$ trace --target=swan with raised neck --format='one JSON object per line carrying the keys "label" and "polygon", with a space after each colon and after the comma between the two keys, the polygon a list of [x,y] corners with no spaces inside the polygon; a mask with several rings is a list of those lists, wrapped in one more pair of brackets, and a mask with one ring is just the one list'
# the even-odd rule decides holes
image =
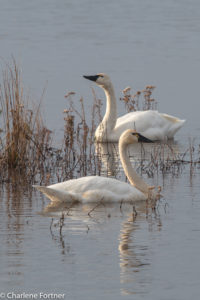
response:
{"label": "swan with raised neck", "polygon": [[185,121],[173,116],[156,111],[152,110],[144,111],[137,111],[131,112],[117,119],[117,104],[114,90],[113,85],[108,75],[102,73],[98,73],[100,74],[89,76],[82,76],[89,80],[93,81],[104,90],[106,97],[107,101],[106,110],[104,117],[102,121],[97,128],[95,133],[95,137],[96,141],[103,142],[109,141],[113,142],[117,142],[122,133],[127,129],[134,129],[141,133],[144,136],[154,141],[157,140],[162,140],[169,139],[173,138],[175,134],[183,125]]}
{"label": "swan with raised neck", "polygon": [[117,115],[117,110],[116,99],[113,85],[109,78],[107,74],[100,73],[100,74],[92,76],[82,76],[85,78],[95,82],[98,85],[104,90],[106,96],[107,102],[105,115],[104,115],[103,119],[97,128],[95,133],[95,137],[97,141],[107,141],[108,137],[111,139],[111,136],[115,135],[114,134],[114,129],[116,125]]}

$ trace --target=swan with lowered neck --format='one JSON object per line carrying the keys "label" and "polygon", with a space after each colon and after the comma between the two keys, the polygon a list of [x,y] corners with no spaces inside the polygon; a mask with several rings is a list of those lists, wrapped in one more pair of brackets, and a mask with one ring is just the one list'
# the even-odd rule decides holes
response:
{"label": "swan with lowered neck", "polygon": [[[46,195],[50,199],[53,201],[78,202],[82,203],[95,202],[102,200],[106,202],[119,202],[121,201],[128,202],[140,200],[146,200],[149,196],[149,191],[150,187],[135,171],[131,165],[129,157],[127,153],[127,148],[129,144],[140,142],[152,142],[134,130],[129,129],[124,132],[121,136],[119,142],[119,152],[121,161],[125,174],[129,180],[131,184],[125,183],[113,178],[104,177],[98,176],[88,176],[70,180],[48,186],[39,186],[35,185],[34,187]],[[152,191],[151,197],[156,197]]]}
{"label": "swan with lowered neck", "polygon": [[96,141],[103,142],[109,141],[112,142],[117,142],[121,134],[127,129],[131,128],[136,130],[146,137],[152,140],[152,141],[169,139],[173,138],[175,134],[183,125],[185,121],[170,115],[158,112],[153,110],[143,111],[137,111],[131,112],[117,119],[117,112],[116,99],[113,86],[109,76],[103,73],[91,76],[82,76],[85,78],[95,82],[99,86],[104,90],[106,96],[107,102],[106,112],[102,121],[97,128],[95,133],[95,137]]}

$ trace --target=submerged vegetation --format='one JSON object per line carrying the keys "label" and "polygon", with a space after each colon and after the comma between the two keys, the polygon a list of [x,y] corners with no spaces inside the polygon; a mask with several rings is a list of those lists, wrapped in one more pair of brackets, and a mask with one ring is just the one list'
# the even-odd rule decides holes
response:
{"label": "submerged vegetation", "polygon": [[[96,97],[94,90],[92,91],[94,100],[91,109],[91,113],[86,116],[84,100],[81,97],[79,105],[80,109],[77,109],[74,105],[73,97],[76,97],[73,92],[69,92],[66,96],[67,106],[63,113],[64,119],[64,129],[63,142],[61,147],[55,149],[54,144],[53,132],[46,127],[43,121],[41,113],[41,101],[37,104],[30,100],[29,95],[26,95],[23,86],[21,73],[17,64],[14,59],[11,65],[7,65],[5,69],[2,73],[2,81],[0,85],[0,172],[0,182],[12,182],[13,178],[17,178],[18,181],[22,180],[28,184],[38,183],[46,185],[56,181],[61,181],[82,176],[91,175],[107,175],[117,176],[119,170],[117,145],[113,146],[111,152],[109,143],[102,145],[95,144],[94,137],[95,129],[102,119],[101,114],[102,101]],[[145,146],[141,145],[140,150],[140,159],[135,162],[141,172],[149,177],[153,177],[156,172],[161,171],[164,173],[171,172],[175,175],[188,163],[193,167],[200,162],[200,145],[196,149],[193,141],[189,141],[188,149],[180,152],[170,143],[156,143],[146,152]],[[143,91],[139,91],[131,96],[131,89],[127,88],[123,90],[123,96],[119,99],[124,102],[127,111],[134,111],[140,109],[154,109],[158,106],[152,95],[155,86],[147,86]],[[87,119],[90,114],[90,120]]]}

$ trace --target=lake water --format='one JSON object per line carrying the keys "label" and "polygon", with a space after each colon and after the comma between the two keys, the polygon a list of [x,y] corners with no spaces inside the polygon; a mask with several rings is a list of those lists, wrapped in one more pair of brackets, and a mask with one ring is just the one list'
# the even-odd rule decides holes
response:
{"label": "lake water", "polygon": [[[164,175],[159,170],[153,178],[147,178],[150,184],[161,185],[164,197],[159,206],[156,214],[151,213],[147,217],[145,205],[136,205],[137,217],[133,222],[132,207],[125,207],[120,210],[119,206],[100,207],[88,217],[89,207],[70,212],[66,218],[61,233],[59,228],[60,208],[47,207],[49,201],[39,193],[26,186],[21,187],[16,183],[1,186],[0,217],[0,298],[4,299],[4,293],[35,293],[39,296],[40,292],[65,294],[65,299],[163,299],[183,300],[199,298],[200,272],[199,252],[200,242],[200,191],[199,187],[200,173],[198,164],[194,169],[189,165],[183,165],[180,172],[170,172]],[[0,46],[1,67],[5,67],[4,61],[10,61],[12,54],[21,65],[24,85],[33,99],[39,100],[45,88],[43,108],[47,126],[58,134],[62,133],[63,123],[63,112],[66,102],[63,95],[69,91],[75,91],[77,101],[82,95],[89,110],[93,98],[91,90],[92,85],[81,76],[105,72],[112,78],[117,96],[121,97],[121,90],[129,85],[135,92],[150,84],[157,86],[154,95],[159,104],[159,110],[188,120],[176,137],[181,149],[187,148],[189,136],[195,138],[196,150],[200,142],[199,113],[200,109],[199,94],[200,46],[200,2],[196,0],[143,1],[119,0],[102,1],[80,0],[71,1],[67,0],[0,1]],[[103,99],[103,91],[95,87],[96,94]],[[123,105],[119,102],[119,115],[125,111]]]}

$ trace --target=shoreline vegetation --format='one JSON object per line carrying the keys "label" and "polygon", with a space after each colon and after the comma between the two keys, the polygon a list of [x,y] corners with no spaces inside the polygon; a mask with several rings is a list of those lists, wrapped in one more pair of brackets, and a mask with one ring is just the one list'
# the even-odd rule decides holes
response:
{"label": "shoreline vegetation", "polygon": [[[69,92],[65,97],[67,101],[67,106],[64,112],[64,132],[62,146],[58,148],[54,148],[53,132],[45,126],[41,112],[41,101],[36,105],[25,92],[23,88],[22,75],[19,67],[14,59],[11,64],[7,64],[2,72],[2,82],[0,82],[0,183],[22,181],[27,184],[31,185],[36,183],[46,185],[82,176],[93,175],[105,175],[105,167],[102,165],[112,160],[111,155],[108,151],[102,153],[100,145],[95,144],[94,137],[95,130],[102,118],[102,101],[96,97],[94,90],[92,90],[93,98],[93,105],[91,108],[90,121],[86,116],[85,107],[83,98],[80,99],[80,109],[75,108],[73,99],[75,93]],[[149,177],[153,177],[160,170],[163,174],[170,173],[174,175],[181,171],[185,164],[189,164],[193,168],[200,163],[200,145],[196,146],[192,140],[189,140],[189,146],[183,151],[179,152],[174,150],[172,143],[154,143],[147,160],[145,157],[145,147],[141,145],[141,159],[136,162],[139,172]],[[139,91],[132,95],[130,87],[125,88],[120,99],[124,104],[127,112],[131,111],[153,109],[157,109],[157,101],[151,96],[155,87],[149,85],[143,91]],[[117,145],[114,146],[115,151],[114,156],[118,155]],[[109,149],[108,142],[105,148]]]}

